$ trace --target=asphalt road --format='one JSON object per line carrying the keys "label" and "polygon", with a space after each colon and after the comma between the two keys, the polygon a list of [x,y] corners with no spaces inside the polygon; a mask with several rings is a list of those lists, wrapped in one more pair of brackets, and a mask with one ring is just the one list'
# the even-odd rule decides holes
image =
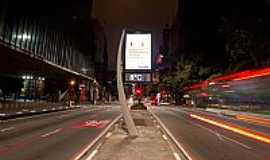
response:
{"label": "asphalt road", "polygon": [[24,118],[2,122],[0,124],[0,160],[72,160],[88,145],[95,139],[110,122],[120,114],[119,107],[115,106],[114,107],[98,108],[84,108],[76,110],[71,110]]}
{"label": "asphalt road", "polygon": [[249,123],[246,121],[239,120],[235,118],[227,116],[226,116],[219,114],[209,112],[193,109],[184,109],[190,113],[194,113],[199,115],[206,116],[210,118],[212,118],[223,121],[223,122],[227,122],[231,124],[235,124],[236,125],[241,126],[248,129],[254,130],[267,135],[270,136],[270,126],[263,125],[251,123]]}
{"label": "asphalt road", "polygon": [[[244,136],[201,121],[190,117],[189,112],[181,109],[174,109],[166,107],[159,107],[153,110],[154,112],[166,126],[175,137],[176,139],[184,148],[194,160],[270,160],[270,145],[266,143],[253,139]],[[239,124],[243,124],[240,121]]]}

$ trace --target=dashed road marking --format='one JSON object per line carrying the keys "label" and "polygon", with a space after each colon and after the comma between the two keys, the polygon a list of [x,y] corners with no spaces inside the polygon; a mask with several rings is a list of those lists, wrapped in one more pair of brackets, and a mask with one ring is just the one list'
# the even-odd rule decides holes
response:
{"label": "dashed road marking", "polygon": [[6,116],[6,114],[4,113],[0,113],[0,116]]}
{"label": "dashed road marking", "polygon": [[219,135],[221,136],[225,139],[226,139],[235,143],[245,148],[250,150],[251,149],[253,148],[251,147],[250,147],[238,141],[223,135]]}
{"label": "dashed road marking", "polygon": [[180,156],[175,152],[173,154],[176,160],[181,160]]}
{"label": "dashed road marking", "polygon": [[58,128],[60,129],[57,129],[48,133],[41,135],[41,137],[46,138],[44,137],[48,137],[57,133],[61,131],[62,129],[63,128]]}
{"label": "dashed road marking", "polygon": [[88,156],[86,160],[92,160],[94,157],[98,152],[98,150],[94,150],[89,156],[89,158]]}
{"label": "dashed road marking", "polygon": [[9,131],[14,129],[16,127],[9,127],[7,128],[1,129],[0,131],[3,132]]}
{"label": "dashed road marking", "polygon": [[166,135],[164,134],[162,135],[163,139],[167,141],[168,139]]}
{"label": "dashed road marking", "polygon": [[240,142],[230,138],[219,133],[214,131],[213,130],[203,126],[202,125],[191,122],[193,125],[197,126],[206,130],[212,133],[217,136],[220,140],[224,141],[224,139],[226,139],[239,145],[247,149],[252,149],[252,148]]}
{"label": "dashed road marking", "polygon": [[110,132],[109,131],[105,137],[108,138],[113,134]]}

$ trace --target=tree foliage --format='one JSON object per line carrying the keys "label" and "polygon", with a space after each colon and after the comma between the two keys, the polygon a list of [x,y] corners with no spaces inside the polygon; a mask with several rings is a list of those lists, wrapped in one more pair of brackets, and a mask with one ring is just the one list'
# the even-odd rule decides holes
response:
{"label": "tree foliage", "polygon": [[167,86],[171,91],[175,93],[180,92],[186,86],[193,83],[207,79],[209,77],[214,74],[216,74],[219,72],[212,66],[206,66],[201,63],[204,60],[200,57],[196,56],[192,57],[182,57],[177,61],[175,65],[171,70],[166,72],[162,74],[161,79],[161,85]]}

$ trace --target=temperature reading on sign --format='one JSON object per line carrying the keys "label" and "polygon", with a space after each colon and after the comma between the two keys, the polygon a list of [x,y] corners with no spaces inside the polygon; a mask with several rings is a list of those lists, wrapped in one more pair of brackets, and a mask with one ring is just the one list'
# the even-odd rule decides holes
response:
{"label": "temperature reading on sign", "polygon": [[132,74],[134,75],[130,75],[130,80],[133,81],[143,81],[143,76],[140,74]]}

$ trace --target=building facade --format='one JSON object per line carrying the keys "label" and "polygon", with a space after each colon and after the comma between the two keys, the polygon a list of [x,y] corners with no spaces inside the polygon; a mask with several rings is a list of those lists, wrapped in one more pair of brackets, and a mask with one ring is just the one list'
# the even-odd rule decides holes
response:
{"label": "building facade", "polygon": [[[56,0],[37,1],[31,0],[27,1],[7,0],[1,0],[0,5],[0,53],[1,64],[0,75],[9,76],[29,81],[29,76],[31,80],[43,81],[47,81],[37,87],[40,93],[44,92],[39,90],[47,87],[43,84],[54,84],[60,88],[48,87],[57,90],[62,90],[69,87],[60,84],[65,83],[71,79],[76,79],[78,83],[75,84],[79,86],[81,81],[86,80],[87,82],[93,82],[95,78],[95,58],[94,60],[95,49],[94,34],[91,27],[91,16],[92,0],[80,0],[76,1],[66,0]],[[48,82],[57,79],[57,82]]]}

